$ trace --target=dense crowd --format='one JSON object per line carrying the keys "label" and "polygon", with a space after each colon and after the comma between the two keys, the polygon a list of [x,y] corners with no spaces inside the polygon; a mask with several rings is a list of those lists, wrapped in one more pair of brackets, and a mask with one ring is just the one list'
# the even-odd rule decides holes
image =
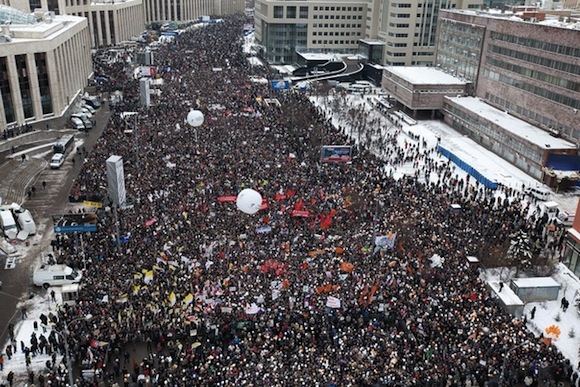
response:
{"label": "dense crowd", "polygon": [[[544,243],[546,218],[534,215],[517,190],[500,187],[501,194],[457,177],[451,164],[439,161],[436,150],[420,137],[410,135],[403,145],[396,141],[402,126],[393,125],[394,133],[375,142],[386,158],[376,158],[361,146],[351,164],[320,164],[320,145],[355,143],[330,122],[303,92],[270,92],[268,83],[254,82],[257,77],[272,78],[264,67],[250,66],[241,49],[244,17],[238,16],[201,28],[191,28],[154,54],[163,84],[149,109],[140,108],[138,81],[127,76],[120,64],[97,63],[97,68],[108,80],[108,89],[123,92],[104,134],[87,156],[70,195],[77,199],[105,200],[107,187],[105,160],[113,154],[123,156],[125,183],[134,206],[118,210],[119,236],[116,231],[114,212],[108,208],[99,211],[99,231],[84,237],[84,257],[73,239],[62,241],[59,259],[80,267],[86,265],[81,299],[75,306],[64,306],[55,318],[57,329],[68,321],[70,347],[76,362],[96,371],[97,379],[106,385],[122,379],[126,385],[195,386],[319,386],[476,386],[525,383],[554,383],[570,378],[572,367],[553,346],[544,345],[527,329],[523,320],[503,312],[489,293],[476,268],[466,265],[466,257],[504,251],[510,234],[522,228]],[[255,188],[266,200],[265,208],[253,216],[237,211],[235,203],[218,201],[219,197],[234,196],[243,188]],[[418,173],[395,180],[386,166],[412,162]],[[132,362],[123,353],[134,342],[146,343],[149,356]],[[191,108],[204,112],[205,124],[192,129],[185,120]],[[50,376],[52,385],[61,385],[66,373],[62,367]],[[377,236],[385,236],[393,245],[375,247]],[[59,337],[53,336],[49,343],[62,352]],[[362,120],[363,112],[352,110],[352,122]],[[121,112],[139,112],[138,117],[123,118]],[[265,103],[265,98],[277,98],[281,106]],[[449,210],[452,203],[461,204],[460,213]],[[563,241],[557,239],[549,248],[556,250]],[[379,125],[369,117],[367,125]]]}

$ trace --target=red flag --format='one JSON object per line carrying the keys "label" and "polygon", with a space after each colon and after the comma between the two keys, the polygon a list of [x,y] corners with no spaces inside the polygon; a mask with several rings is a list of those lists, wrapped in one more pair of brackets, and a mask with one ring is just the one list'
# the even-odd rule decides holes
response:
{"label": "red flag", "polygon": [[332,223],[332,219],[330,215],[327,215],[323,217],[323,218],[320,225],[322,230],[326,230],[330,227]]}
{"label": "red flag", "polygon": [[264,210],[269,208],[268,202],[266,198],[263,198],[262,201],[262,203],[260,207],[260,210]]}
{"label": "red flag", "polygon": [[297,211],[301,211],[304,207],[304,203],[302,199],[300,199],[295,203],[294,208],[294,210]]}

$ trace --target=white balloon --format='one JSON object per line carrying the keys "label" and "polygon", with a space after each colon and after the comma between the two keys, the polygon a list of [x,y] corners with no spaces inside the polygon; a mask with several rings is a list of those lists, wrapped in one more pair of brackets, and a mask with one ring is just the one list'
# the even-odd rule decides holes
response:
{"label": "white balloon", "polygon": [[202,125],[204,121],[204,116],[202,112],[198,110],[192,110],[188,113],[187,117],[187,121],[189,125],[194,127],[198,127]]}
{"label": "white balloon", "polygon": [[262,204],[262,197],[260,193],[252,189],[244,189],[238,194],[236,202],[238,209],[243,212],[249,214],[254,214],[258,212]]}

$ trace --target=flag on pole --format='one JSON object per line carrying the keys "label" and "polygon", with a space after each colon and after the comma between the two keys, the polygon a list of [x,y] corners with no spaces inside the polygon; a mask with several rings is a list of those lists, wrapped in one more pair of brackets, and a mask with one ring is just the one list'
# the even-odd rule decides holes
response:
{"label": "flag on pole", "polygon": [[170,306],[174,306],[176,303],[176,296],[174,292],[171,292],[168,298],[169,300]]}
{"label": "flag on pole", "polygon": [[146,272],[144,277],[143,279],[145,284],[149,284],[153,279],[154,272],[152,271],[154,270],[150,270]]}

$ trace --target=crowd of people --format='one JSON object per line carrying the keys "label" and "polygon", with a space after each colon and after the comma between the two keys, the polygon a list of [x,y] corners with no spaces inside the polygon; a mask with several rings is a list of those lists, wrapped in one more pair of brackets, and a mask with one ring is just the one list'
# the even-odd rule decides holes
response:
{"label": "crowd of people", "polygon": [[[521,229],[537,234],[542,241],[546,218],[528,215],[530,209],[517,190],[499,186],[502,194],[457,177],[451,164],[439,161],[436,150],[419,136],[410,135],[402,146],[392,134],[377,142],[387,159],[376,157],[363,147],[356,147],[352,163],[320,163],[320,145],[355,144],[345,129],[336,127],[303,92],[272,92],[268,83],[251,81],[260,77],[273,79],[265,67],[251,66],[241,49],[244,16],[235,16],[202,28],[191,28],[157,51],[155,59],[163,84],[149,109],[140,107],[139,86],[119,64],[97,63],[111,90],[123,92],[105,132],[83,160],[83,168],[71,192],[71,198],[107,201],[105,160],[114,154],[123,157],[126,190],[133,203],[128,208],[99,210],[98,232],[84,235],[83,252],[72,238],[61,238],[59,260],[86,268],[79,302],[63,306],[54,320],[57,331],[67,322],[69,345],[75,364],[94,370],[97,381],[78,381],[78,385],[217,386],[481,386],[556,383],[570,378],[572,367],[555,348],[539,341],[526,327],[523,320],[503,312],[474,267],[466,265],[466,257],[505,251],[511,233]],[[246,187],[257,190],[265,200],[260,211],[252,216],[239,211],[230,198]],[[386,166],[412,162],[419,173],[395,180]],[[132,363],[124,353],[134,343],[145,343],[149,355]],[[51,364],[61,372],[48,372],[51,385],[64,385],[67,379],[64,365]],[[190,109],[203,111],[204,125],[194,129],[185,122]],[[51,346],[62,352],[61,337],[53,335]],[[121,112],[138,112],[138,118],[124,119]],[[277,98],[281,106],[264,103],[266,98]],[[460,213],[449,210],[453,203],[461,204]],[[388,243],[377,244],[379,236]],[[401,126],[392,126],[401,135]]]}

